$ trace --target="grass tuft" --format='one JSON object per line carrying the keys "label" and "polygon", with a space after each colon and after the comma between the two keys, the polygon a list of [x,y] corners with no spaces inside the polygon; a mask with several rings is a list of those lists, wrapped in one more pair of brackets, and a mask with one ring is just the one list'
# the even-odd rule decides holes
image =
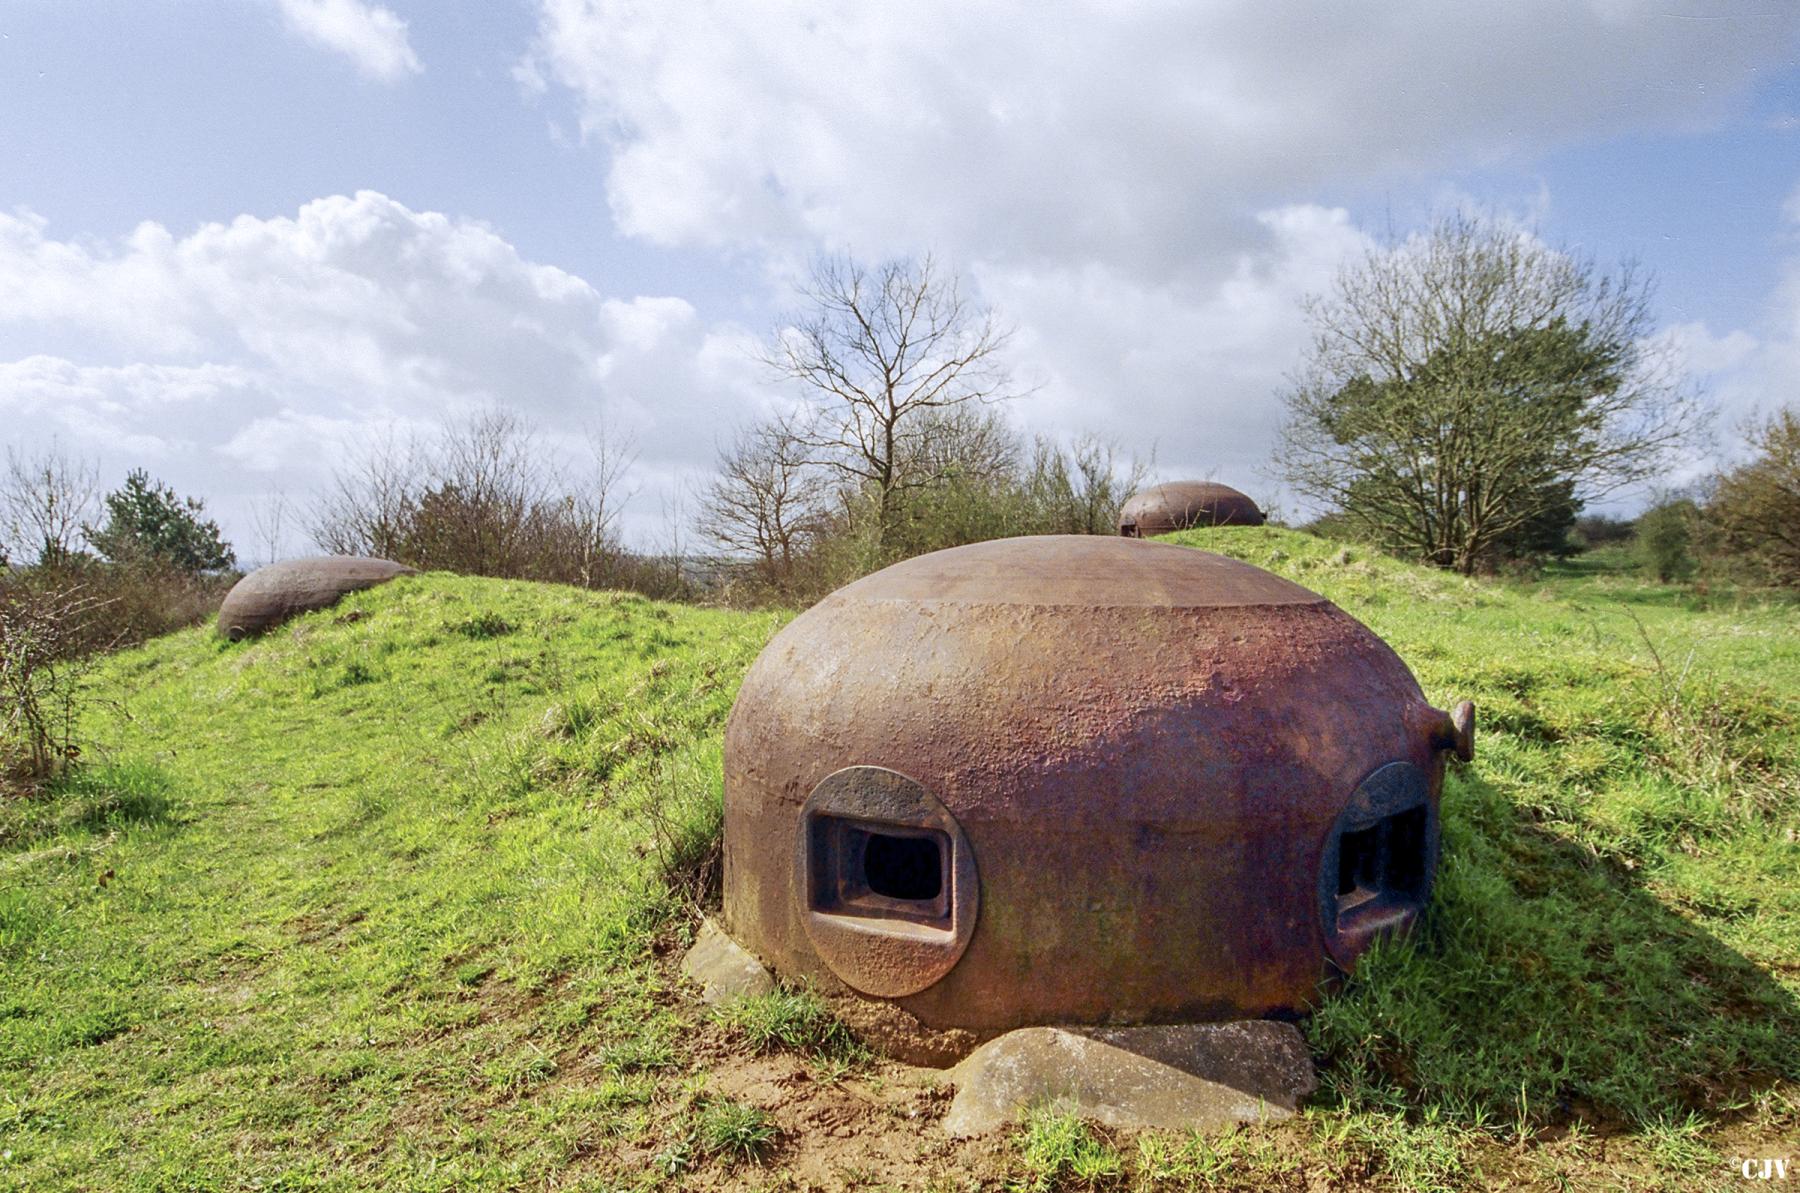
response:
{"label": "grass tuft", "polygon": [[767,1113],[758,1107],[726,1098],[708,1100],[701,1108],[696,1125],[698,1141],[705,1152],[725,1158],[729,1162],[745,1161],[760,1164],[774,1148],[779,1132]]}
{"label": "grass tuft", "polygon": [[513,633],[516,627],[495,611],[483,611],[446,624],[445,631],[476,640],[494,639]]}
{"label": "grass tuft", "polygon": [[1035,1192],[1068,1188],[1101,1188],[1116,1182],[1125,1174],[1125,1163],[1119,1151],[1079,1117],[1066,1110],[1048,1106],[1037,1106],[1027,1109],[1018,1146],[1021,1168],[1010,1187]]}
{"label": "grass tuft", "polygon": [[0,797],[0,849],[67,834],[115,833],[156,827],[173,822],[175,780],[165,768],[138,759],[113,763],[87,764],[69,770],[33,797]]}
{"label": "grass tuft", "polygon": [[807,989],[780,989],[764,994],[747,996],[726,1002],[714,1010],[714,1019],[737,1031],[752,1048],[760,1052],[784,1050],[827,1059],[838,1059],[852,1064],[866,1057],[866,1050],[829,1010],[815,992]]}

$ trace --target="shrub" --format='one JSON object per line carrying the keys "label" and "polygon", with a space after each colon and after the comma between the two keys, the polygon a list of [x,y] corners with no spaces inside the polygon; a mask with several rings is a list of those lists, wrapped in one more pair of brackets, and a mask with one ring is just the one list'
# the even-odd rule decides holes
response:
{"label": "shrub", "polygon": [[722,478],[707,491],[700,527],[707,538],[739,555],[724,569],[728,603],[809,604],[848,582],[905,558],[980,541],[1034,534],[1115,534],[1120,507],[1147,475],[1147,465],[1123,456],[1116,444],[1089,434],[1066,447],[1044,438],[1025,440],[995,413],[964,411],[921,419],[915,449],[924,458],[916,470],[925,479],[882,494],[877,486],[835,474],[829,463],[807,455],[792,428],[778,421],[756,427],[721,457]]}
{"label": "shrub", "polygon": [[14,593],[19,600],[32,593],[44,596],[77,588],[90,599],[88,607],[64,642],[70,658],[126,647],[199,623],[215,614],[223,597],[238,577],[234,574],[212,575],[188,573],[149,561],[130,564],[105,564],[89,559],[71,559],[56,567],[39,567],[0,575],[0,600]]}
{"label": "shrub", "polygon": [[1635,549],[1640,568],[1663,583],[1690,579],[1696,567],[1691,548],[1694,540],[1693,529],[1700,517],[1700,511],[1693,501],[1681,499],[1657,504],[1640,516],[1635,525]]}
{"label": "shrub", "polygon": [[75,648],[101,603],[78,587],[40,589],[13,584],[0,597],[0,719],[0,778],[33,791],[69,767],[81,753],[76,738],[84,654]]}
{"label": "shrub", "polygon": [[596,435],[578,467],[568,466],[525,420],[498,407],[446,426],[431,440],[381,445],[335,477],[333,488],[313,510],[310,530],[316,544],[330,553],[384,557],[419,569],[636,591],[660,600],[691,597],[694,589],[679,560],[628,552],[619,539],[617,521],[621,504],[614,492],[630,459],[630,445]]}

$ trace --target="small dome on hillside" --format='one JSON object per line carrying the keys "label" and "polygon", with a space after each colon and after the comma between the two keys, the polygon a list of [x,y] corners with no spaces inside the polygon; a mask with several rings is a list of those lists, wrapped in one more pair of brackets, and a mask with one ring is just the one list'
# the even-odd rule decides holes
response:
{"label": "small dome on hillside", "polygon": [[348,556],[325,556],[286,561],[261,568],[242,579],[225,598],[219,614],[218,633],[233,641],[266,631],[300,614],[331,606],[350,593],[414,572],[404,565],[382,559]]}
{"label": "small dome on hillside", "polygon": [[1126,501],[1120,513],[1120,534],[1129,537],[1146,537],[1195,527],[1218,526],[1254,526],[1263,524],[1267,518],[1254,501],[1242,492],[1220,483],[1198,481],[1180,481],[1153,486],[1140,491]]}

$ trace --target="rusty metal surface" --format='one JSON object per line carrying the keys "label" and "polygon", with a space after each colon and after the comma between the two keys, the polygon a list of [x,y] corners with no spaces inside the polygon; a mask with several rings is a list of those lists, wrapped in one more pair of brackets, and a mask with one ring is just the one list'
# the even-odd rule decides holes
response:
{"label": "rusty metal surface", "polygon": [[345,595],[411,573],[413,569],[387,560],[347,556],[326,556],[285,561],[261,568],[240,580],[223,600],[218,620],[218,633],[233,641],[268,630],[297,615],[333,605]]}
{"label": "rusty metal surface", "polygon": [[1120,534],[1131,537],[1147,537],[1195,527],[1215,526],[1262,525],[1267,519],[1251,498],[1234,488],[1213,482],[1185,481],[1151,486],[1131,496],[1120,509]]}
{"label": "rusty metal surface", "polygon": [[[726,730],[725,916],[729,930],[781,973],[873,993],[924,982],[893,1001],[930,1027],[996,1031],[1029,1024],[1154,1022],[1262,1016],[1306,1007],[1336,964],[1350,966],[1371,934],[1337,934],[1321,910],[1326,849],[1346,832],[1365,845],[1381,835],[1345,810],[1380,769],[1402,762],[1419,774],[1432,812],[1426,849],[1436,857],[1435,809],[1447,752],[1461,745],[1455,718],[1427,704],[1406,665],[1374,634],[1318,595],[1240,562],[1171,545],[1075,535],[977,544],[901,563],[844,588],[796,619],[772,640],[746,677]],[[972,929],[958,959],[922,965],[905,980],[877,971],[905,955],[902,947],[821,948],[817,920],[841,913],[820,900],[807,875],[808,801],[828,778],[854,766],[891,770],[929,795],[961,837],[978,878],[979,907],[956,927]],[[916,937],[942,909],[921,898],[916,922],[829,923],[826,930]],[[1364,800],[1373,825],[1402,803]],[[1413,916],[1405,908],[1382,928],[1404,928]]]}

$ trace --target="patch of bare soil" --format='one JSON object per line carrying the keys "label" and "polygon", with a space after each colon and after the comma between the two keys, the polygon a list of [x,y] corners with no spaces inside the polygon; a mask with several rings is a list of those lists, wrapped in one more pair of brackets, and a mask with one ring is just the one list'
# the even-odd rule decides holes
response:
{"label": "patch of bare soil", "polygon": [[877,1059],[847,1074],[826,1063],[790,1053],[750,1054],[726,1030],[707,1026],[695,1044],[692,1060],[707,1076],[705,1094],[755,1106],[767,1114],[780,1133],[761,1164],[712,1162],[688,1175],[683,1187],[699,1189],[779,1188],[798,1190],[834,1190],[872,1187],[901,1189],[989,1184],[999,1180],[1006,1160],[1002,1137],[968,1141],[951,1139],[938,1124],[954,1092],[942,1071]]}
{"label": "patch of bare soil", "polygon": [[935,1029],[926,1026],[908,1012],[893,1004],[855,997],[826,995],[825,1001],[832,1014],[857,1038],[879,1054],[907,1064],[938,1070],[951,1068],[994,1034],[981,1035],[962,1029]]}

